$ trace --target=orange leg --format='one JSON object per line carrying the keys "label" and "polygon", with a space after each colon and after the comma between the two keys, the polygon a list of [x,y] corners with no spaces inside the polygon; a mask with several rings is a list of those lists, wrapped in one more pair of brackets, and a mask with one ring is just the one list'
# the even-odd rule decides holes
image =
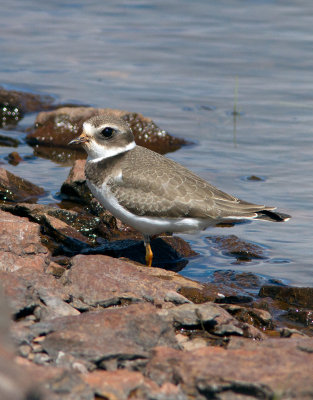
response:
{"label": "orange leg", "polygon": [[153,253],[151,249],[150,243],[146,243],[145,245],[146,251],[145,259],[146,261],[146,265],[150,267],[152,266]]}
{"label": "orange leg", "polygon": [[146,251],[145,259],[146,263],[147,266],[151,267],[152,265],[153,253],[151,249],[150,243],[150,239],[149,235],[145,235],[144,233],[144,243]]}

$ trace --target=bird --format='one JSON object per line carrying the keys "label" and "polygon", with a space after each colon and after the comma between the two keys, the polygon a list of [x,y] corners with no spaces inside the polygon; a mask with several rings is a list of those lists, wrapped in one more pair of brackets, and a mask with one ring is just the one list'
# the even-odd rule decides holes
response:
{"label": "bird", "polygon": [[72,140],[68,144],[81,144],[87,153],[85,169],[86,182],[91,192],[98,201],[117,218],[126,224],[134,228],[143,235],[145,250],[145,259],[147,267],[152,265],[153,255],[150,244],[150,237],[165,232],[196,232],[230,220],[264,219],[277,222],[289,220],[290,215],[275,212],[276,207],[272,207],[250,203],[223,192],[180,164],[162,155],[136,144],[131,128],[122,118],[109,112],[96,115],[83,122],[83,130],[79,137]]}

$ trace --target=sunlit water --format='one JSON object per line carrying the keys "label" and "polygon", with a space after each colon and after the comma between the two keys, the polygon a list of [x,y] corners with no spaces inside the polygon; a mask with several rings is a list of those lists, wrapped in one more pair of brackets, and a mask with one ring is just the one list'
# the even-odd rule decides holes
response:
{"label": "sunlit water", "polygon": [[[218,228],[195,235],[182,235],[200,255],[191,260],[182,272],[186,276],[205,281],[215,268],[250,271],[296,285],[313,286],[312,216],[313,92],[313,9],[311,1],[223,0],[217,2],[202,0],[147,1],[79,0],[56,1],[12,0],[1,5],[0,20],[0,83],[7,88],[52,94],[58,103],[73,102],[140,112],[150,117],[161,127],[178,136],[193,140],[196,144],[169,155],[225,191],[249,201],[276,206],[294,217],[288,222],[279,224],[260,221],[229,228]],[[7,163],[5,156],[14,149],[0,147],[1,165],[45,188],[49,193],[42,201],[46,203],[55,201],[57,193],[69,170],[48,160],[31,157],[34,151],[24,143],[17,148],[21,156],[31,158],[15,167]],[[268,259],[244,264],[234,264],[235,260],[218,253],[207,240],[206,235],[233,234],[264,247]],[[16,131],[0,132],[23,140],[26,134],[19,132],[33,123],[35,114],[23,119]],[[245,178],[251,175],[262,177],[263,181],[250,181]],[[239,113],[235,122],[232,114],[235,104]],[[235,101],[236,85],[239,93]]]}

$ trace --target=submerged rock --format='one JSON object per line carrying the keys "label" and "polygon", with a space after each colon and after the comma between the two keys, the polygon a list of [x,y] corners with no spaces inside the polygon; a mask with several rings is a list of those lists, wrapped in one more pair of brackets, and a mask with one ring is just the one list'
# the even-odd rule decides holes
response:
{"label": "submerged rock", "polygon": [[8,156],[8,162],[11,164],[16,166],[17,165],[22,161],[23,161],[22,157],[20,156],[18,152],[11,152]]}
{"label": "submerged rock", "polygon": [[261,288],[259,294],[260,297],[270,297],[284,302],[290,305],[309,308],[313,309],[313,288],[305,287],[297,287],[266,285]]}
{"label": "submerged rock", "polygon": [[30,145],[47,146],[52,146],[68,148],[70,153],[74,149],[81,149],[82,154],[84,154],[83,150],[78,146],[74,146],[69,150],[68,143],[82,132],[82,125],[86,120],[95,115],[105,112],[111,112],[121,117],[128,122],[131,127],[135,137],[137,144],[141,145],[163,154],[168,152],[177,150],[183,145],[188,143],[183,139],[173,137],[165,131],[160,129],[151,119],[145,117],[138,113],[134,113],[118,110],[87,107],[64,107],[53,111],[47,112],[42,112],[38,114],[33,131],[27,135],[27,141]]}
{"label": "submerged rock", "polygon": [[0,135],[0,146],[9,147],[16,147],[18,146],[20,142],[18,140],[5,135]]}
{"label": "submerged rock", "polygon": [[234,235],[229,235],[227,236],[213,236],[207,237],[211,242],[215,244],[218,249],[225,255],[231,257],[235,257],[238,263],[250,261],[253,259],[263,259],[267,258],[264,253],[264,249],[260,246],[240,239]]}

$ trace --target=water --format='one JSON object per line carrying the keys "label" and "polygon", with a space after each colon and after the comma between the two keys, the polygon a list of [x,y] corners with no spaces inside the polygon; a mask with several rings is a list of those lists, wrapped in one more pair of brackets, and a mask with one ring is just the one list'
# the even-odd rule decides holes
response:
{"label": "water", "polygon": [[[101,1],[68,0],[64,1],[12,0],[1,5],[0,22],[0,83],[7,88],[55,95],[57,102],[73,102],[140,112],[150,117],[161,127],[178,136],[193,140],[197,144],[168,155],[224,190],[248,201],[275,206],[294,217],[285,224],[261,222],[239,225],[231,229],[219,228],[191,236],[183,235],[201,255],[190,260],[182,275],[205,281],[215,268],[248,271],[280,279],[292,285],[312,286],[312,222],[313,68],[313,7],[311,1],[221,0],[217,2],[177,0],[151,2],[147,0]],[[69,170],[69,166],[63,166],[41,158],[34,158],[15,167],[7,163],[6,155],[16,149],[0,148],[0,162],[9,170],[49,190],[49,194],[42,202],[55,201],[56,195]],[[205,236],[230,233],[263,246],[269,258],[263,261],[239,264],[213,250]],[[25,135],[19,131],[33,123],[35,115],[29,115],[10,135],[23,139]],[[17,150],[23,156],[32,156],[32,149],[23,143]],[[250,181],[244,178],[251,175],[263,177],[264,181]],[[235,102],[240,115],[234,120],[232,113]],[[236,84],[238,88],[238,95],[235,101]]]}

